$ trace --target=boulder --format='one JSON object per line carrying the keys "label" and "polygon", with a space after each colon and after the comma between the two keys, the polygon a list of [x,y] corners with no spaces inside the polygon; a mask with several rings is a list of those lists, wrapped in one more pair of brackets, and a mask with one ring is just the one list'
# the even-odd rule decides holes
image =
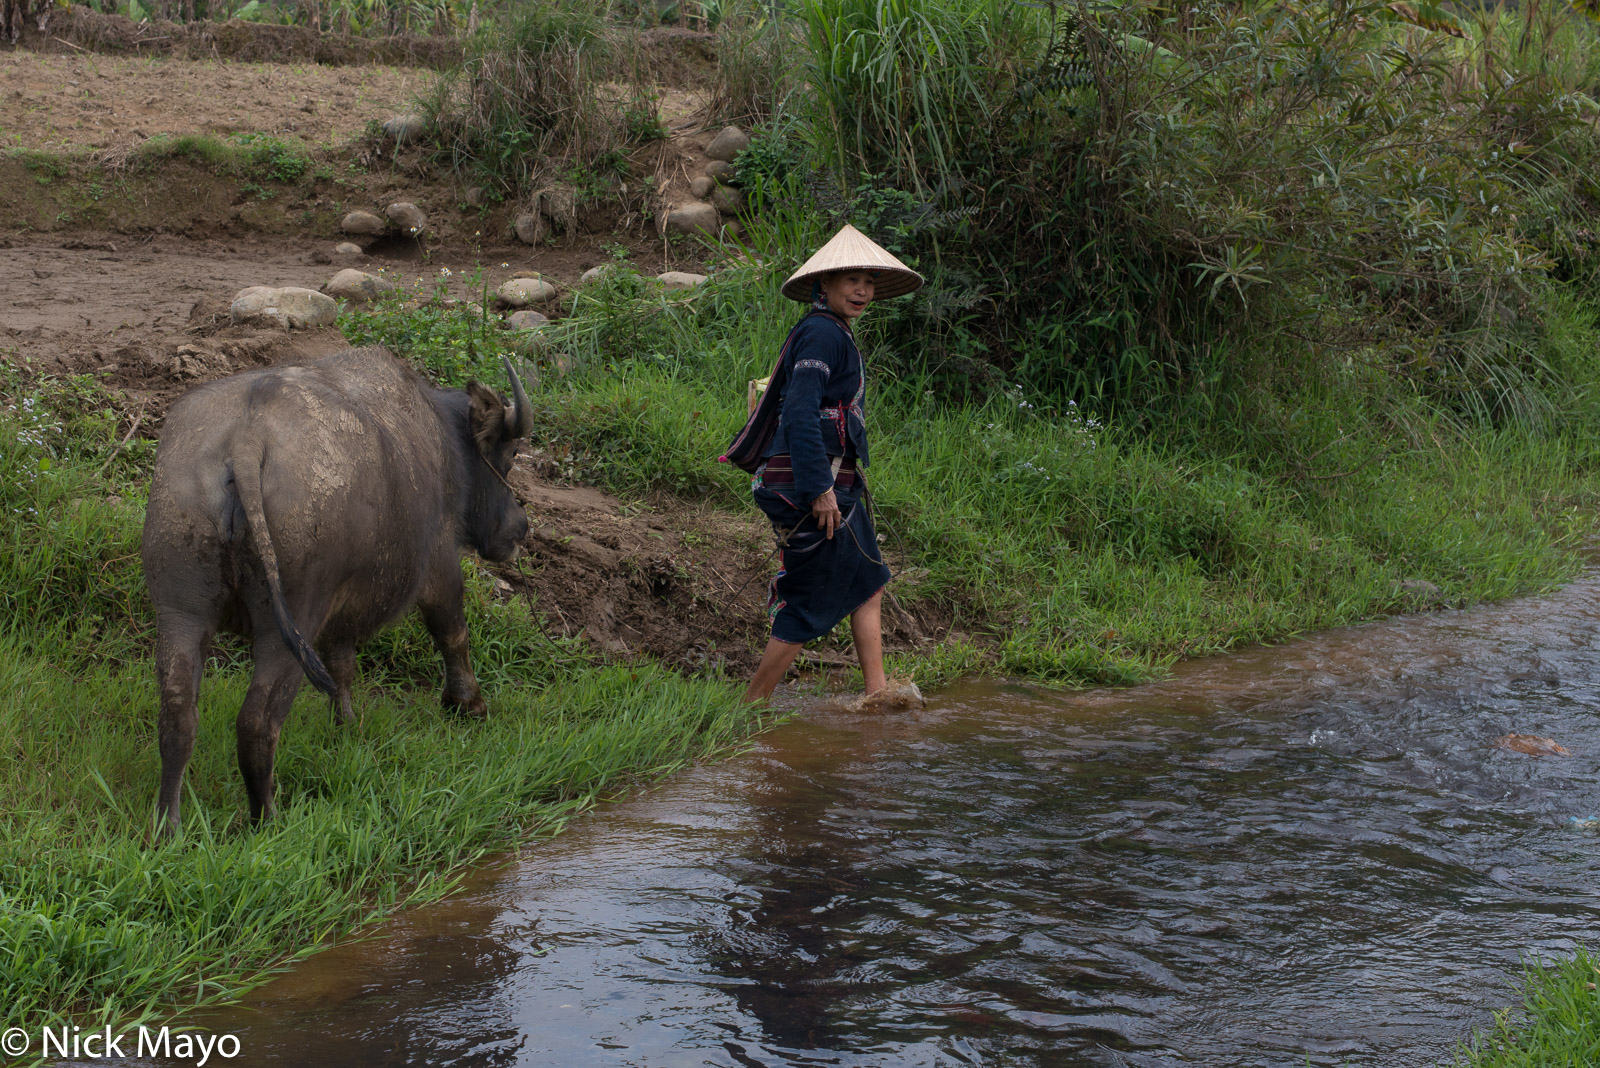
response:
{"label": "boulder", "polygon": [[426,130],[426,123],[422,116],[408,113],[394,116],[384,122],[381,127],[385,135],[399,144],[405,144],[421,139]]}
{"label": "boulder", "polygon": [[344,233],[365,236],[375,236],[383,233],[387,228],[384,220],[369,212],[357,210],[349,213],[341,220],[340,228]]}
{"label": "boulder", "polygon": [[510,328],[518,330],[538,329],[549,322],[549,318],[537,310],[518,310],[507,317],[506,322]]}
{"label": "boulder", "polygon": [[523,308],[535,304],[545,303],[556,298],[557,292],[555,285],[536,277],[521,277],[511,279],[500,286],[497,292],[499,299],[512,307]]}
{"label": "boulder", "polygon": [[712,193],[710,201],[721,214],[735,216],[742,214],[745,209],[745,197],[740,190],[726,186],[718,186]]}
{"label": "boulder", "polygon": [[580,284],[589,284],[598,281],[616,268],[614,264],[601,264],[587,270],[580,276]]}
{"label": "boulder", "polygon": [[737,154],[750,146],[750,135],[736,126],[729,126],[720,131],[712,140],[705,150],[706,156],[715,161],[732,161]]}
{"label": "boulder", "polygon": [[733,182],[735,175],[735,170],[731,164],[723,161],[713,161],[706,166],[705,175],[720,184],[727,184]]}
{"label": "boulder", "polygon": [[658,275],[656,279],[664,288],[675,290],[691,289],[705,282],[707,276],[688,272],[670,271]]}
{"label": "boulder", "polygon": [[350,242],[341,242],[334,248],[334,255],[343,258],[349,258],[358,257],[364,255],[363,249],[357,244]]}
{"label": "boulder", "polygon": [[331,297],[313,290],[295,287],[274,288],[257,286],[247,288],[236,295],[230,307],[230,317],[234,323],[271,322],[285,329],[311,329],[334,325],[339,310],[336,303]]}
{"label": "boulder", "polygon": [[547,225],[543,215],[537,212],[528,212],[517,216],[514,223],[514,228],[517,239],[525,244],[534,245],[540,242],[547,233]]}
{"label": "boulder", "polygon": [[689,188],[692,196],[702,201],[708,197],[717,184],[713,178],[702,174],[690,180]]}
{"label": "boulder", "polygon": [[665,230],[669,233],[693,233],[700,232],[714,235],[718,232],[720,217],[716,207],[708,202],[692,201],[668,211],[665,220]]}
{"label": "boulder", "polygon": [[418,206],[410,202],[397,202],[389,205],[386,210],[386,215],[389,221],[402,231],[413,236],[420,234],[426,229],[427,216]]}
{"label": "boulder", "polygon": [[575,224],[577,213],[577,198],[574,189],[564,186],[556,186],[541,192],[538,197],[538,209],[544,216],[563,230],[568,230]]}
{"label": "boulder", "polygon": [[394,284],[379,276],[351,268],[347,268],[337,273],[322,289],[330,297],[359,302],[370,301],[394,290]]}

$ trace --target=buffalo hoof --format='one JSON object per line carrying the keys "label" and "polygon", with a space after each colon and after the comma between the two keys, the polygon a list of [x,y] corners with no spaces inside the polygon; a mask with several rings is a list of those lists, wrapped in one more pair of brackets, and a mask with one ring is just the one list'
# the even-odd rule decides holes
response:
{"label": "buffalo hoof", "polygon": [[487,705],[480,694],[475,694],[466,700],[458,700],[446,695],[442,700],[442,706],[447,712],[462,718],[480,720],[485,719],[487,715]]}
{"label": "buffalo hoof", "polygon": [[156,848],[178,840],[181,834],[180,822],[174,817],[164,814],[157,816],[146,837],[145,844],[147,848]]}

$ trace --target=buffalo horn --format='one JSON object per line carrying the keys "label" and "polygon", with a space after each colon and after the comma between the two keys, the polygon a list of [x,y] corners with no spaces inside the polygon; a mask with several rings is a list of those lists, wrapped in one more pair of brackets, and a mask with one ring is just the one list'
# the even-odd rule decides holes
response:
{"label": "buffalo horn", "polygon": [[503,356],[502,361],[511,383],[513,402],[508,413],[509,436],[513,438],[526,438],[532,430],[532,416],[526,393],[521,380],[511,361]]}

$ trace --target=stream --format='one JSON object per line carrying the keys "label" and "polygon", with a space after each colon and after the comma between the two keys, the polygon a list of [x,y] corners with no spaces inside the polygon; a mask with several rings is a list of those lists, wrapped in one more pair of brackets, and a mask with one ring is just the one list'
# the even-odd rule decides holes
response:
{"label": "stream", "polygon": [[[1571,819],[1600,815],[1600,573],[1543,598],[1385,621],[1180,665],[1171,679],[1137,688],[1060,693],[1032,686],[970,682],[932,694],[927,710],[879,717],[814,707],[761,737],[749,753],[682,773],[631,799],[593,812],[508,866],[476,874],[458,897],[396,917],[375,936],[321,953],[232,1007],[185,1021],[240,1036],[244,1062],[276,1065],[831,1066],[1422,1065],[1449,1062],[1458,1043],[1513,1000],[1522,961],[1568,955],[1600,922],[1600,835]],[[1572,754],[1532,757],[1493,745],[1509,731],[1553,737]]]}

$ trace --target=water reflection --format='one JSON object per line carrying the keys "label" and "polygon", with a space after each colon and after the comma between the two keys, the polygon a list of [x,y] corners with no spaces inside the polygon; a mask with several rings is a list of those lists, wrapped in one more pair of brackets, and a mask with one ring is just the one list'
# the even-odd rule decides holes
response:
{"label": "water reflection", "polygon": [[[336,948],[207,1023],[241,1034],[251,1063],[407,1065],[1176,1065],[1420,1064],[1447,1057],[1455,1041],[1506,1002],[1521,953],[1562,953],[1596,929],[1600,836],[1574,829],[1568,817],[1600,814],[1595,578],[1548,599],[1386,623],[1186,666],[1172,680],[1139,689],[1060,695],[1017,686],[966,685],[939,695],[929,711],[882,720],[819,710],[774,732],[749,756],[682,775],[648,795],[597,813],[454,901],[398,919],[383,939]],[[1492,746],[1509,731],[1552,736],[1574,755],[1536,759]]]}

